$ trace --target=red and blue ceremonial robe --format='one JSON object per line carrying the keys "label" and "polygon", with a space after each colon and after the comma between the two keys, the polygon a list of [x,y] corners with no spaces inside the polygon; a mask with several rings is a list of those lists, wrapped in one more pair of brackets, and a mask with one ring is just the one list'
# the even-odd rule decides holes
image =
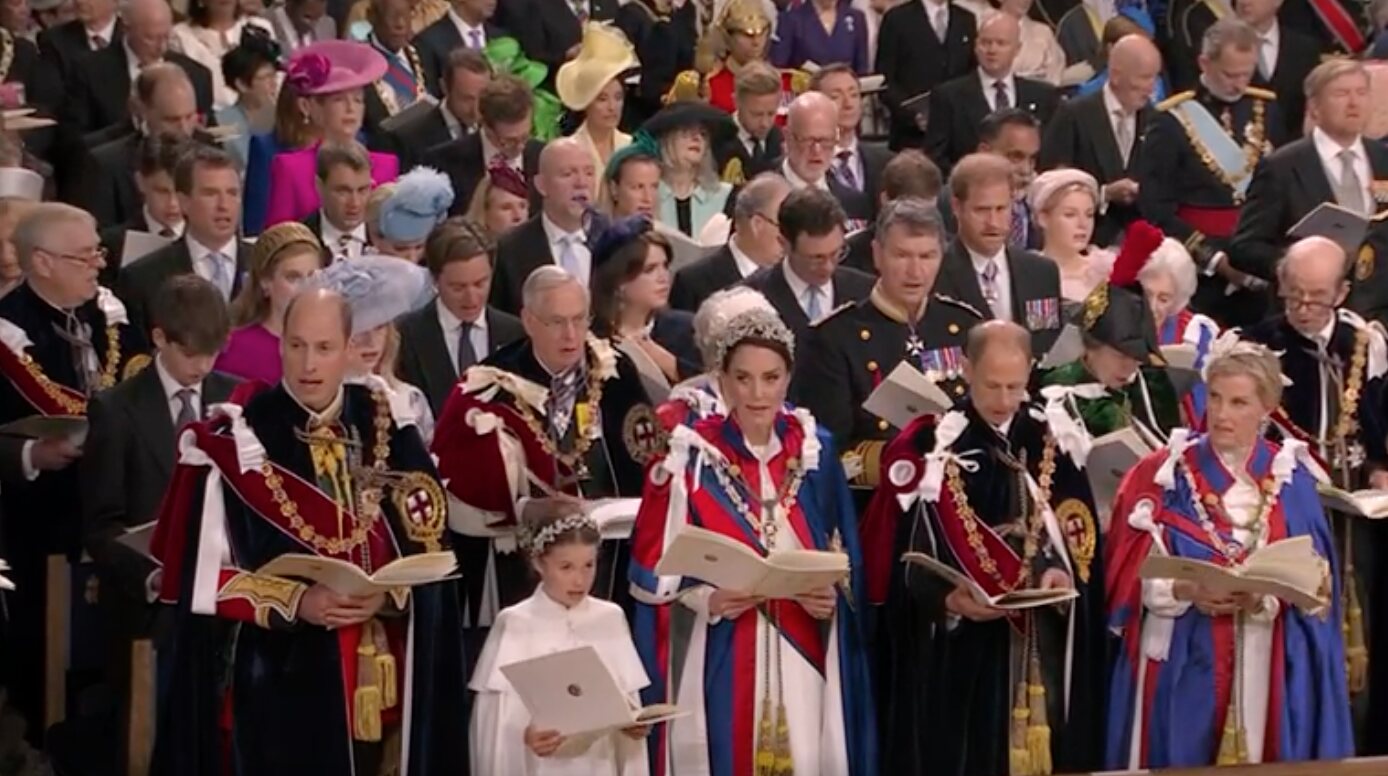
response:
{"label": "red and blue ceremonial robe", "polygon": [[[1185,434],[1176,433],[1169,448],[1148,456],[1125,477],[1116,500],[1108,540],[1107,583],[1110,627],[1122,638],[1113,676],[1107,742],[1107,766],[1153,768],[1205,766],[1216,763],[1235,680],[1235,624],[1232,617],[1208,617],[1191,606],[1175,617],[1155,614],[1144,601],[1144,584],[1138,573],[1144,559],[1154,551],[1226,565],[1228,561],[1200,522],[1193,503],[1219,503],[1236,481],[1204,436],[1189,444]],[[1312,537],[1317,553],[1331,562],[1335,588],[1326,611],[1310,615],[1278,600],[1272,630],[1262,762],[1337,759],[1353,755],[1353,732],[1347,691],[1333,540],[1318,498],[1315,479],[1302,460],[1302,448],[1297,442],[1282,448],[1260,439],[1245,465],[1252,482],[1274,489],[1278,500],[1267,516],[1267,542],[1305,535]],[[1207,511],[1222,544],[1235,542],[1233,528],[1218,508]]]}
{"label": "red and blue ceremonial robe", "polygon": [[[768,550],[741,509],[760,521],[761,461],[749,450],[735,421],[714,415],[673,431],[669,452],[650,467],[642,505],[634,530],[630,582],[636,604],[634,636],[651,684],[643,694],[643,702],[674,702],[694,713],[659,727],[650,740],[653,774],[752,776],[766,673],[759,661],[768,607],[773,607],[784,669],[783,698],[788,714],[796,772],[866,776],[878,772],[875,726],[860,613],[863,576],[854,509],[847,481],[828,434],[818,432],[808,412],[781,412],[775,423],[775,453],[764,465],[778,492],[795,466],[805,473],[785,518],[797,547],[847,553],[853,573],[839,588],[835,614],[829,622],[815,620],[794,600],[771,601],[732,620],[712,618],[707,611],[711,588],[698,580],[656,576],[655,568],[670,541],[687,523],[734,538],[764,555]],[[719,478],[729,465],[737,466],[743,481],[731,484],[741,494],[736,501]],[[806,748],[796,748],[808,735],[812,753],[802,761]],[[820,708],[819,718],[809,719],[811,706]]]}
{"label": "red and blue ceremonial robe", "polygon": [[[1212,345],[1219,334],[1218,326],[1212,319],[1184,308],[1164,320],[1158,328],[1158,339],[1161,346],[1186,344],[1194,346],[1196,353],[1195,367],[1197,371],[1203,368]],[[1198,380],[1181,398],[1181,406],[1187,427],[1195,429],[1203,429],[1208,390],[1202,380]]]}

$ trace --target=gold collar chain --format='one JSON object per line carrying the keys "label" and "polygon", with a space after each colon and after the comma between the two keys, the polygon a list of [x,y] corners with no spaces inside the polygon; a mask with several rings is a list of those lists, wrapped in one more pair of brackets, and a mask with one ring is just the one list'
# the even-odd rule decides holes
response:
{"label": "gold collar chain", "polygon": [[1033,505],[1024,541],[1023,555],[1017,578],[1010,583],[1002,578],[996,562],[983,541],[979,527],[980,519],[969,504],[967,495],[958,464],[952,460],[946,464],[947,484],[967,536],[967,541],[975,554],[981,568],[1005,591],[1012,591],[1023,587],[1031,570],[1030,566],[1038,550],[1040,533],[1044,530],[1044,512],[1049,506],[1053,478],[1056,465],[1056,444],[1053,437],[1047,434],[1038,476],[1040,496]]}

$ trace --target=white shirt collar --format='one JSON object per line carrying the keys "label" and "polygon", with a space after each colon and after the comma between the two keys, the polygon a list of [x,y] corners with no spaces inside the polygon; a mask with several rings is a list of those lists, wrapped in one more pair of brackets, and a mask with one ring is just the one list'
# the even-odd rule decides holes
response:
{"label": "white shirt collar", "polygon": [[1101,90],[1106,113],[1112,121],[1115,112],[1122,112],[1126,119],[1128,114],[1114,93],[1110,83],[1105,83]]}
{"label": "white shirt collar", "polygon": [[185,222],[181,220],[175,224],[163,224],[154,217],[146,205],[143,209],[143,214],[146,226],[150,227],[151,232],[156,234],[163,229],[166,228],[172,231],[175,239],[183,235],[185,226]]}
{"label": "white shirt collar", "polygon": [[162,355],[156,355],[154,360],[155,368],[167,401],[172,403],[177,401],[176,395],[180,391],[186,389],[192,391],[195,399],[200,400],[202,386],[201,382],[186,386],[181,384],[167,371],[162,362]]}
{"label": "white shirt collar", "polygon": [[[441,100],[438,105],[438,109],[443,119],[450,136],[456,138],[461,138],[469,134],[469,128],[463,126],[460,120],[448,109],[446,100]],[[484,161],[485,159],[485,149],[484,147]]]}
{"label": "white shirt collar", "polygon": [[1004,439],[1008,438],[1010,432],[1010,428],[1016,418],[1015,414],[1001,424],[993,427],[996,432]]}
{"label": "white shirt collar", "polygon": [[1333,311],[1329,322],[1318,334],[1320,341],[1328,345],[1331,340],[1338,321],[1338,317]]}
{"label": "white shirt collar", "polygon": [[1007,96],[1014,107],[1018,101],[1018,95],[1016,90],[1014,74],[1010,72],[1002,78],[996,78],[988,74],[980,67],[977,72],[984,90],[985,98],[991,106],[995,91],[995,82],[1002,82],[1007,90]]}
{"label": "white shirt collar", "polygon": [[826,177],[822,177],[817,183],[813,184],[801,178],[793,169],[787,159],[781,165],[782,173],[789,183],[792,190],[812,187],[827,191],[830,189]]}
{"label": "white shirt collar", "polygon": [[334,398],[326,408],[320,412],[313,410],[305,405],[289,386],[287,382],[281,381],[286,393],[309,417],[311,421],[326,422],[334,422],[340,417],[342,408],[344,393],[343,387],[340,383]]}
{"label": "white shirt collar", "polygon": [[759,269],[761,267],[740,248],[735,234],[728,242],[729,250],[734,260],[737,269],[739,273],[744,279]]}
{"label": "white shirt collar", "polygon": [[[1266,33],[1260,33],[1260,37],[1266,44],[1276,48],[1280,46],[1280,26],[1278,20],[1274,17],[1271,25]],[[1276,64],[1274,62],[1269,64]]]}
{"label": "white shirt collar", "polygon": [[336,252],[340,247],[340,239],[345,235],[351,237],[358,246],[366,246],[366,228],[364,222],[358,225],[349,232],[344,232],[336,227],[328,218],[325,213],[320,211],[320,219],[324,244],[330,252]]}
{"label": "white shirt collar", "polygon": [[[457,332],[462,325],[462,321],[448,309],[441,299],[437,299],[435,304],[441,328],[446,335],[451,335]],[[483,313],[471,324],[473,331],[487,331],[487,318],[484,307]]]}
{"label": "white shirt collar", "polygon": [[[491,166],[491,160],[501,151],[491,143],[487,133],[479,128],[482,145],[484,166]],[[507,164],[518,171],[522,170],[522,160],[521,156],[506,158]]]}
{"label": "white shirt collar", "polygon": [[586,248],[586,234],[581,228],[572,232],[565,231],[551,220],[548,215],[542,212],[541,215],[542,226],[546,234],[549,244],[554,245],[559,243],[561,237],[566,236],[578,237],[579,244],[572,246],[575,248]]}
{"label": "white shirt collar", "polygon": [[996,262],[1000,273],[1006,271],[1006,247],[991,256],[983,255],[966,246],[965,247],[976,273],[981,273],[989,260]]}
{"label": "white shirt collar", "polygon": [[233,237],[225,244],[216,249],[202,244],[189,234],[185,233],[191,260],[195,264],[208,258],[213,252],[220,253],[224,260],[229,262],[234,266],[236,261],[237,253],[237,238]]}
{"label": "white shirt collar", "polygon": [[[797,302],[803,304],[810,285],[793,271],[788,260],[781,260],[781,268],[787,282]],[[834,289],[832,279],[830,282],[819,286],[821,306],[821,315],[826,314],[833,308]]]}
{"label": "white shirt collar", "polygon": [[1339,153],[1344,150],[1352,150],[1356,157],[1356,162],[1366,159],[1362,137],[1356,138],[1355,142],[1349,147],[1343,147],[1317,126],[1312,129],[1313,142],[1319,156],[1328,169],[1339,171]]}
{"label": "white shirt collar", "polygon": [[921,0],[923,8],[924,8],[931,24],[933,25],[936,14],[941,10],[945,10],[945,20],[947,25],[950,14],[950,2],[938,3],[928,0]]}
{"label": "white shirt collar", "polygon": [[451,5],[447,13],[450,18],[457,29],[465,46],[471,46],[472,42],[469,33],[475,30],[481,34],[481,42],[485,45],[487,41],[484,24],[475,26],[468,23],[458,14]]}
{"label": "white shirt collar", "polygon": [[88,46],[90,46],[92,37],[100,36],[108,45],[113,42],[113,38],[118,17],[113,14],[111,18],[103,27],[95,30],[84,28]]}

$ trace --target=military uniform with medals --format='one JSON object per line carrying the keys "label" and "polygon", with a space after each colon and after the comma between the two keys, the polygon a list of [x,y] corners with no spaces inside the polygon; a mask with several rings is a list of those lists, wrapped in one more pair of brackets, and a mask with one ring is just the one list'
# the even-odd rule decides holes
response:
{"label": "military uniform with medals", "polygon": [[[126,309],[111,291],[101,287],[93,299],[71,310],[58,309],[43,298],[26,282],[0,299],[0,402],[0,425],[35,416],[85,416],[88,396],[114,385],[149,362],[143,337],[129,324]],[[26,714],[34,727],[42,724],[44,664],[48,653],[61,654],[66,645],[45,645],[45,607],[48,588],[46,566],[48,556],[66,556],[75,562],[80,554],[80,490],[76,464],[58,471],[21,471],[22,449],[30,444],[15,437],[5,446],[6,468],[12,472],[2,489],[4,546],[0,553],[13,569],[6,574],[19,588],[7,596],[3,663],[10,704]],[[95,608],[70,613],[73,631],[81,635],[89,623],[100,622]]]}
{"label": "military uniform with medals", "polygon": [[[1003,430],[988,424],[966,399],[955,412],[916,420],[891,442],[882,459],[883,480],[861,525],[869,602],[884,605],[877,673],[884,773],[920,776],[945,772],[998,776],[1091,770],[1101,765],[1107,674],[1102,543],[1086,476],[1056,443],[1039,408],[1023,406]],[[954,586],[921,566],[900,562],[906,552],[922,552],[966,575],[991,595],[1035,587],[1046,569],[1065,570],[1081,595],[1068,605],[1032,609],[985,623],[948,614],[944,601]]]}
{"label": "military uniform with medals", "polygon": [[985,317],[969,304],[941,294],[932,294],[915,324],[909,315],[886,298],[878,284],[866,300],[842,305],[815,323],[798,358],[793,388],[796,404],[810,410],[820,424],[832,432],[839,449],[849,455],[856,454],[863,468],[854,481],[858,486],[875,487],[881,479],[878,465],[883,447],[897,430],[862,407],[863,403],[898,364],[905,360],[937,384],[952,400],[963,395],[966,389],[963,378],[964,346],[968,331]]}
{"label": "military uniform with medals", "polygon": [[[363,623],[328,630],[299,620],[298,607],[311,583],[259,571],[285,554],[305,554],[347,563],[369,574],[407,556],[448,551],[445,498],[435,468],[418,434],[393,413],[385,381],[375,377],[364,384],[344,384],[333,403],[321,412],[310,411],[284,386],[245,386],[244,408],[227,405],[182,433],[179,460],[151,547],[163,566],[161,600],[176,607],[167,704],[161,701],[153,772],[163,774],[221,773],[262,776],[313,773],[364,776],[401,772],[440,776],[467,762],[467,677],[456,587],[447,581],[391,590],[380,613]],[[221,721],[227,710],[232,723],[229,736]]]}
{"label": "military uniform with medals", "polygon": [[[664,435],[634,365],[604,340],[589,337],[582,365],[554,376],[539,362],[528,338],[496,351],[484,364],[470,368],[443,409],[432,445],[449,494],[450,527],[461,567],[470,571],[464,578],[464,625],[482,637],[499,609],[517,603],[534,591],[529,568],[518,548],[517,533],[525,499],[563,493],[587,499],[641,496],[645,464],[664,448]],[[623,575],[630,552],[625,539],[604,542],[593,594],[625,604],[630,600]]]}
{"label": "military uniform with medals", "polygon": [[1161,229],[1166,235],[1183,242],[1202,270],[1199,287],[1191,308],[1211,316],[1223,325],[1249,324],[1262,319],[1267,301],[1265,292],[1244,289],[1226,296],[1227,279],[1214,275],[1213,257],[1228,248],[1253,171],[1262,157],[1283,141],[1284,131],[1274,92],[1250,87],[1235,102],[1222,101],[1201,84],[1196,90],[1179,93],[1160,103],[1142,144],[1139,204],[1143,217]]}

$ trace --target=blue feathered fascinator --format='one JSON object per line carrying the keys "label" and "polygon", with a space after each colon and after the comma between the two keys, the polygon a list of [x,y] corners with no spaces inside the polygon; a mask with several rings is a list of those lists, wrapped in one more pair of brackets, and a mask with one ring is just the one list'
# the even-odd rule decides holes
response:
{"label": "blue feathered fascinator", "polygon": [[424,241],[433,229],[446,218],[455,196],[449,177],[433,168],[420,166],[399,177],[392,194],[381,206],[377,226],[379,233],[391,242],[414,243]]}
{"label": "blue feathered fascinator", "polygon": [[594,269],[602,266],[625,246],[653,229],[653,223],[645,216],[638,215],[607,222],[590,240],[590,250]]}
{"label": "blue feathered fascinator", "polygon": [[431,276],[425,268],[400,258],[377,254],[368,254],[355,259],[337,261],[313,275],[306,287],[328,289],[342,294],[351,308],[353,319],[353,334],[368,331],[388,323],[429,303],[435,294]]}

